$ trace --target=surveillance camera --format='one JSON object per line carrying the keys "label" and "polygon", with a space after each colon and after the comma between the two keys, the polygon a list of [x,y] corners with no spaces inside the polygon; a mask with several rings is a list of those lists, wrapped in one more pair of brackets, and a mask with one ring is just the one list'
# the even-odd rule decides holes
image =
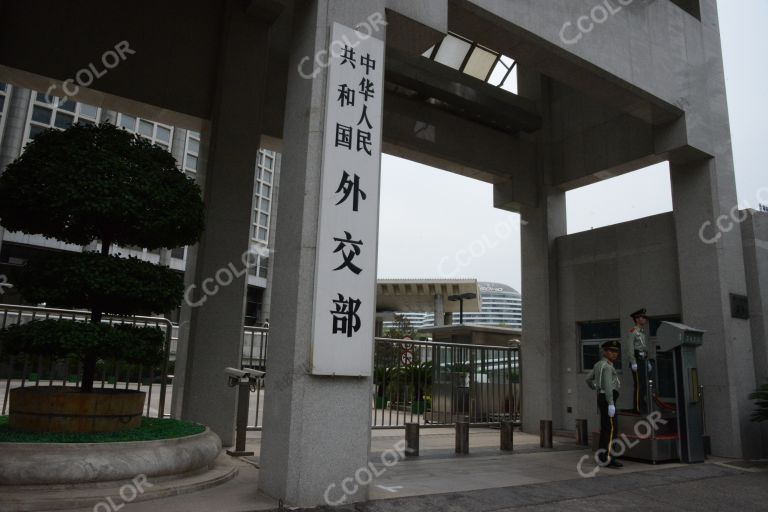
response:
{"label": "surveillance camera", "polygon": [[247,377],[248,374],[244,371],[236,368],[229,367],[224,370],[225,375],[233,379],[241,379]]}
{"label": "surveillance camera", "polygon": [[244,369],[239,369],[228,367],[223,371],[228,378],[228,384],[231,388],[241,384],[249,384],[254,392],[257,388],[259,380],[267,374],[265,372],[258,370],[248,368]]}
{"label": "surveillance camera", "polygon": [[252,369],[248,368],[243,370],[245,374],[245,376],[251,380],[252,380],[266,376],[266,372],[254,369]]}

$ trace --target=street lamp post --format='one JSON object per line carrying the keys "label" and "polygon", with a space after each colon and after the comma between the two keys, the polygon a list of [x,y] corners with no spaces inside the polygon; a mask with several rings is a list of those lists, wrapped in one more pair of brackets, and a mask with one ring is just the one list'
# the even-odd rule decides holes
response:
{"label": "street lamp post", "polygon": [[459,295],[451,295],[447,297],[449,301],[460,301],[460,325],[463,325],[463,301],[472,299],[476,298],[476,294],[471,292],[467,292]]}

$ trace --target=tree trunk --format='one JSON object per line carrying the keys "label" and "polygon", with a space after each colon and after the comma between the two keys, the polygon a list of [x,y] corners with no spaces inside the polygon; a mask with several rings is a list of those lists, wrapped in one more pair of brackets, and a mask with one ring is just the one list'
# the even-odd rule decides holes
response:
{"label": "tree trunk", "polygon": [[87,355],[83,361],[83,376],[81,384],[81,392],[89,392],[93,391],[96,370],[97,362],[97,357],[94,355]]}
{"label": "tree trunk", "polygon": [[[94,354],[88,354],[83,360],[83,376],[81,386],[81,391],[86,392],[92,392],[95,378],[98,357]],[[96,305],[92,305],[91,310],[91,322],[100,326],[103,315],[103,311]],[[101,254],[104,256],[109,256],[109,251],[111,246],[111,242],[107,240],[102,240]]]}

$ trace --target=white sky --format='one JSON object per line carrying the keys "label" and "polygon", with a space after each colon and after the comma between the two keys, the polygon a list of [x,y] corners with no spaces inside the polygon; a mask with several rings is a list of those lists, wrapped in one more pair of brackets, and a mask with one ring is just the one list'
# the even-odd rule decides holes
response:
{"label": "white sky", "polygon": [[[381,205],[378,271],[379,278],[436,278],[467,277],[504,283],[521,289],[519,215],[492,208],[492,185],[386,155],[382,163]],[[764,155],[765,139],[764,120],[768,118],[768,96],[765,92],[768,81],[768,41],[763,37],[768,21],[768,0],[718,0],[739,201],[740,205],[756,208],[758,191],[768,185],[768,176]],[[672,210],[668,165],[662,164],[567,193],[568,231],[574,233]]]}

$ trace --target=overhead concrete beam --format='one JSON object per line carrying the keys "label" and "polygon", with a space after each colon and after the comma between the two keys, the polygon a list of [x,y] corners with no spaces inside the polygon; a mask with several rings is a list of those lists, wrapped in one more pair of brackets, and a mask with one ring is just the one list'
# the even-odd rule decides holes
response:
{"label": "overhead concrete beam", "polygon": [[520,172],[506,180],[494,184],[493,193],[493,206],[496,208],[513,212],[520,213],[523,208],[536,208],[539,204],[539,189],[536,175],[531,167],[530,172]]}
{"label": "overhead concrete beam", "polygon": [[[447,7],[445,12],[445,23],[438,24],[443,30],[437,30],[432,27],[408,17],[392,9],[386,9],[387,33],[387,48],[389,52],[393,49],[398,50],[408,55],[417,56],[421,55],[431,47],[442,40],[447,30]],[[418,5],[417,2],[408,1],[408,5]],[[386,64],[389,68],[390,61]]]}
{"label": "overhead concrete beam", "polygon": [[472,178],[492,183],[503,181],[520,173],[529,174],[535,165],[535,150],[531,143],[520,138],[459,117],[418,100],[409,99],[388,91],[384,101],[384,152]]}
{"label": "overhead concrete beam", "polygon": [[[554,0],[554,4],[537,0],[523,0],[515,2],[499,2],[491,0],[449,0],[449,29],[474,41],[514,58],[519,64],[547,75],[595,97],[606,104],[652,124],[663,124],[681,115],[683,110],[674,104],[679,94],[670,82],[671,76],[659,81],[667,90],[650,87],[654,82],[638,74],[645,72],[653,76],[659,73],[652,62],[621,62],[627,57],[626,48],[630,42],[648,40],[643,14],[638,12],[645,4],[634,6],[599,27],[604,33],[595,29],[577,44],[569,45],[562,41],[559,34],[563,25],[570,20],[573,24],[579,16],[590,12],[597,2],[582,0]],[[674,61],[668,65],[672,68],[687,68],[684,58],[677,58],[672,41],[659,40],[659,52],[666,52]],[[654,18],[659,30],[672,21]],[[636,32],[638,37],[629,38]]]}
{"label": "overhead concrete beam", "polygon": [[510,133],[521,131],[531,132],[541,128],[541,119],[534,103],[509,92],[500,89],[459,71],[421,56],[412,56],[396,49],[388,49],[386,76],[388,82],[403,86],[428,98],[433,98],[446,103],[449,107],[458,111],[459,115]]}
{"label": "overhead concrete beam", "polygon": [[553,133],[551,150],[553,161],[553,185],[563,190],[570,190],[665,161],[677,163],[699,160],[713,157],[702,148],[693,147],[689,140],[686,117],[681,116],[673,121],[662,125],[654,125],[603,103],[580,91],[549,78],[547,86],[552,89],[551,121]]}
{"label": "overhead concrete beam", "polygon": [[[215,68],[217,62],[224,3],[201,0],[170,0],[166,1],[138,0],[129,4],[116,4],[94,0],[73,0],[65,2],[4,2],[0,14],[0,64],[63,82],[69,79],[77,80],[79,71],[95,67],[99,76],[87,87],[100,92],[203,119],[209,119],[211,115]],[[106,70],[101,57],[124,41],[132,52],[111,69]],[[76,15],[78,27],[87,27],[88,37],[73,36],[70,20]],[[41,44],[30,39],[30,27],[56,44]]]}
{"label": "overhead concrete beam", "polygon": [[[386,0],[387,18],[388,23],[387,30],[388,37],[400,35],[400,33],[396,26],[397,19],[389,17],[389,12],[395,12],[400,15],[442,34],[448,33],[448,4],[447,0],[434,0],[424,1],[402,0]],[[390,32],[393,28],[395,32]]]}

